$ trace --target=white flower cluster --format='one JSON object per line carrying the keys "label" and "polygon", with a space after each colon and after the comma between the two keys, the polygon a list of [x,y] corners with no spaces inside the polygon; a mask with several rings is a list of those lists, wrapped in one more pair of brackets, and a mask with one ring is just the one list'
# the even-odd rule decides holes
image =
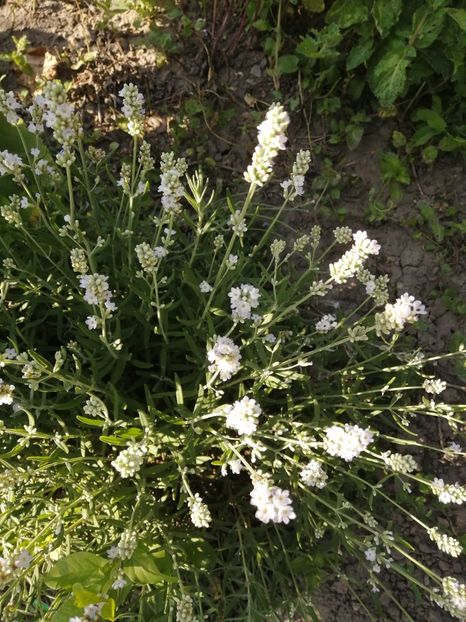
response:
{"label": "white flower cluster", "polygon": [[404,454],[394,453],[387,451],[382,454],[381,456],[385,464],[390,467],[392,471],[401,473],[405,474],[413,472],[418,470],[418,466],[413,456],[409,454]]}
{"label": "white flower cluster", "polygon": [[405,293],[392,304],[387,303],[383,312],[375,314],[375,326],[377,335],[388,334],[393,331],[400,332],[406,324],[414,323],[420,315],[427,315],[426,307],[419,301],[407,293]]}
{"label": "white flower cluster", "polygon": [[74,616],[69,618],[69,622],[97,622],[100,618],[101,613],[102,609],[104,603],[99,603],[97,604],[91,604],[84,607],[84,617],[78,616]]}
{"label": "white flower cluster", "polygon": [[222,381],[228,380],[236,373],[240,370],[241,364],[240,366],[241,355],[239,347],[235,345],[233,341],[228,337],[219,336],[216,339],[212,347],[208,352],[208,361],[211,363],[208,368],[211,373],[218,373]]}
{"label": "white flower cluster", "polygon": [[9,347],[7,348],[6,348],[3,354],[4,358],[8,360],[14,360],[18,355],[18,353],[15,348]]}
{"label": "white flower cluster", "polygon": [[107,418],[107,412],[104,404],[101,400],[94,396],[90,396],[86,401],[83,407],[83,410],[86,415],[92,417],[100,417]]}
{"label": "white flower cluster", "polygon": [[435,478],[431,483],[432,492],[437,496],[440,502],[445,504],[450,503],[454,503],[460,505],[466,501],[466,486],[462,486],[457,482],[454,484],[445,484],[444,480],[439,478]]}
{"label": "white flower cluster", "polygon": [[212,520],[210,512],[208,507],[203,501],[198,492],[196,494],[188,499],[188,504],[190,511],[190,516],[191,520],[195,527],[201,528],[203,527],[208,528]]}
{"label": "white flower cluster", "polygon": [[437,395],[441,393],[445,390],[447,386],[446,382],[436,378],[434,379],[426,379],[423,384],[423,387],[426,392],[435,395]]}
{"label": "white flower cluster", "polygon": [[20,103],[16,99],[15,95],[12,91],[6,92],[0,88],[0,113],[4,115],[8,123],[15,124],[21,119],[15,111],[21,108]]}
{"label": "white flower cluster", "polygon": [[281,104],[273,104],[269,109],[264,120],[258,127],[258,144],[255,149],[251,163],[244,174],[244,178],[248,183],[260,186],[264,185],[270,177],[272,171],[273,161],[278,154],[279,150],[284,150],[287,139],[285,133],[289,123],[289,116]]}
{"label": "white flower cluster", "polygon": [[315,328],[317,332],[324,333],[328,332],[337,326],[336,316],[332,314],[326,314],[316,323]]}
{"label": "white flower cluster", "polygon": [[331,277],[335,282],[341,284],[346,282],[357,274],[362,268],[366,259],[371,255],[377,255],[381,247],[376,240],[368,239],[367,232],[360,230],[353,234],[353,245],[337,262],[330,264],[329,269]]}
{"label": "white flower cluster", "polygon": [[226,426],[237,431],[239,435],[244,435],[248,436],[256,432],[258,419],[262,412],[260,405],[255,400],[245,396],[240,400],[236,401],[233,405],[225,406],[223,410],[226,414]]}
{"label": "white flower cluster", "polygon": [[21,157],[6,150],[2,150],[4,151],[0,151],[0,177],[4,175],[12,175],[15,181],[19,183],[23,180],[24,176],[23,175],[22,170],[24,163]]}
{"label": "white flower cluster", "polygon": [[193,602],[191,597],[187,594],[183,594],[180,599],[175,599],[177,607],[176,616],[176,622],[197,622],[197,619],[194,615]]}
{"label": "white flower cluster", "polygon": [[143,271],[150,272],[156,268],[159,260],[168,255],[168,252],[166,248],[161,246],[152,247],[146,242],[139,244],[134,248],[139,262],[143,270]]}
{"label": "white flower cluster", "polygon": [[313,459],[301,470],[300,478],[306,486],[315,487],[320,489],[324,488],[328,480],[328,476],[325,471],[317,460]]}
{"label": "white flower cluster", "polygon": [[353,233],[350,227],[343,226],[341,227],[336,227],[333,232],[336,242],[342,244],[349,243],[352,239]]}
{"label": "white flower cluster", "polygon": [[374,299],[377,305],[381,306],[387,304],[389,297],[388,287],[389,283],[389,275],[374,276],[369,270],[363,269],[358,272],[356,276],[360,282],[361,282],[365,285],[366,293]]}
{"label": "white flower cluster", "polygon": [[368,429],[363,429],[357,425],[345,424],[344,427],[336,425],[331,426],[325,429],[325,437],[323,442],[325,451],[330,455],[339,457],[347,461],[351,461],[364,451],[373,440],[373,432]]}
{"label": "white flower cluster", "polygon": [[226,265],[227,269],[231,270],[235,269],[238,262],[238,255],[230,254],[227,259],[226,261]]}
{"label": "white flower cluster", "polygon": [[9,198],[9,203],[1,206],[0,209],[2,217],[11,225],[18,227],[21,226],[22,221],[20,214],[20,210],[29,208],[29,200],[25,197],[21,197],[17,195],[10,195]]}
{"label": "white flower cluster", "polygon": [[80,248],[75,248],[70,251],[70,260],[73,271],[77,273],[82,275],[86,274],[89,270],[85,251]]}
{"label": "white flower cluster", "polygon": [[[365,550],[364,554],[367,561],[369,562],[371,571],[376,574],[379,574],[383,568],[390,568],[390,567],[394,560],[390,556],[391,553],[390,542],[393,541],[393,536],[391,532],[386,532],[380,535],[382,536],[376,535],[371,541],[371,545]],[[378,591],[373,581],[369,581],[375,587],[374,591]]]}
{"label": "white flower cluster", "polygon": [[466,617],[466,585],[461,583],[455,577],[445,577],[442,581],[442,588],[443,592],[442,596],[433,597],[437,604],[452,615],[464,621]]}
{"label": "white flower cluster", "polygon": [[135,532],[131,530],[127,529],[121,534],[120,539],[117,545],[110,547],[107,552],[107,556],[111,559],[119,559],[126,560],[131,558],[137,546],[137,538]]}
{"label": "white flower cluster", "polygon": [[270,247],[271,253],[274,259],[274,260],[278,262],[281,254],[282,254],[286,247],[286,243],[284,240],[276,239],[271,243]]}
{"label": "white flower cluster", "polygon": [[127,582],[123,575],[123,571],[120,571],[116,579],[112,584],[112,589],[116,590],[124,588],[127,584]]}
{"label": "white flower cluster", "polygon": [[221,469],[221,473],[223,477],[227,476],[228,472],[229,468],[231,472],[233,474],[239,474],[243,469],[243,465],[240,459],[232,459],[222,465]]}
{"label": "white flower cluster", "polygon": [[11,405],[13,402],[13,393],[15,389],[15,386],[10,384],[5,383],[3,379],[0,378],[0,405]]}
{"label": "white flower cluster", "polygon": [[163,193],[161,201],[163,207],[166,212],[178,214],[181,210],[181,205],[180,200],[183,196],[184,192],[184,188],[180,180],[182,176],[186,173],[187,168],[187,164],[184,158],[175,159],[174,154],[170,152],[168,153],[162,153],[160,166],[161,172],[160,183],[158,190]]}
{"label": "white flower cluster", "polygon": [[427,530],[427,532],[431,540],[435,542],[440,550],[452,556],[453,557],[457,557],[461,555],[463,551],[463,547],[459,541],[445,534],[442,534],[436,526]]}
{"label": "white flower cluster", "polygon": [[259,301],[261,294],[257,288],[249,284],[242,284],[238,287],[233,287],[228,294],[230,302],[233,318],[236,321],[242,322],[248,319],[251,319],[251,311],[259,306]]}
{"label": "white flower cluster", "polygon": [[103,305],[107,311],[111,312],[116,309],[116,305],[111,301],[112,297],[112,293],[109,288],[108,281],[108,276],[95,273],[91,275],[84,275],[80,277],[80,287],[85,290],[84,299],[89,305]]}
{"label": "white flower cluster", "polygon": [[284,193],[283,191],[284,198],[292,201],[296,198],[294,197],[303,195],[304,191],[304,179],[307,172],[308,172],[311,159],[310,151],[300,150],[293,165],[292,173],[290,178],[281,183]]}
{"label": "white flower cluster", "polygon": [[323,297],[332,289],[332,285],[321,280],[317,281],[313,281],[309,289],[309,292],[311,295]]}
{"label": "white flower cluster", "polygon": [[134,477],[139,471],[143,463],[145,454],[147,453],[147,449],[144,445],[138,444],[133,444],[126,449],[121,451],[117,458],[111,462],[112,466],[120,473],[121,477],[126,478]]}
{"label": "white flower cluster", "polygon": [[236,210],[230,217],[228,221],[228,225],[232,230],[238,237],[242,237],[247,232],[247,228],[246,223],[244,218],[241,214],[241,210]]}
{"label": "white flower cluster", "polygon": [[32,559],[32,555],[25,549],[21,549],[18,553],[8,557],[0,557],[0,588],[4,587],[11,580],[22,570],[26,570],[30,566]]}
{"label": "white flower cluster", "polygon": [[36,95],[34,99],[33,105],[42,109],[43,117],[46,127],[51,128],[55,139],[63,148],[60,156],[67,158],[73,157],[70,154],[70,150],[77,139],[81,137],[83,131],[81,123],[78,116],[75,112],[73,105],[67,101],[67,95],[64,87],[59,81],[51,81],[45,85],[43,94]]}
{"label": "white flower cluster", "polygon": [[363,341],[367,341],[368,339],[367,329],[361,325],[356,325],[348,328],[348,337],[351,342]]}
{"label": "white flower cluster", "polygon": [[280,488],[276,486],[271,485],[267,479],[258,479],[253,482],[253,489],[251,493],[251,504],[257,508],[255,515],[260,521],[266,524],[270,522],[288,524],[292,519],[296,518],[292,505],[292,501],[289,497],[289,491]]}
{"label": "white flower cluster", "polygon": [[144,115],[145,111],[144,106],[144,99],[142,95],[134,84],[130,83],[124,85],[118,95],[123,98],[122,112],[127,120],[127,132],[132,136],[140,136],[143,134],[144,124]]}
{"label": "white flower cluster", "polygon": [[209,293],[211,292],[213,288],[212,287],[208,282],[204,280],[199,284],[199,288],[202,294],[203,293]]}

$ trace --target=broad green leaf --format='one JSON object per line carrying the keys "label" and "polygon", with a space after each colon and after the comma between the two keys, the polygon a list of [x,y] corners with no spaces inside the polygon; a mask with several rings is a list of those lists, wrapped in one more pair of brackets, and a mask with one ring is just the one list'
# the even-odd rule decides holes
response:
{"label": "broad green leaf", "polygon": [[75,603],[77,607],[83,608],[91,604],[96,604],[94,603],[100,602],[101,596],[97,593],[93,591],[87,590],[81,583],[77,583],[73,585],[72,589]]}
{"label": "broad green leaf", "polygon": [[417,147],[425,144],[432,138],[437,135],[437,132],[428,126],[424,126],[416,130],[411,140],[413,145]]}
{"label": "broad green leaf", "polygon": [[306,10],[310,12],[318,13],[323,11],[325,8],[325,4],[324,0],[303,0],[303,5]]}
{"label": "broad green leaf", "polygon": [[101,612],[101,618],[104,620],[109,620],[113,622],[115,618],[116,608],[116,604],[114,598],[109,598],[102,607]]}
{"label": "broad green leaf", "polygon": [[424,121],[429,127],[437,132],[443,132],[446,128],[446,122],[439,113],[431,109],[421,108],[416,110],[413,116],[413,120],[418,121]]}
{"label": "broad green leaf", "polygon": [[317,54],[318,47],[316,42],[314,38],[308,36],[299,43],[296,48],[296,52],[308,58],[314,58]]}
{"label": "broad green leaf", "polygon": [[448,8],[447,11],[448,15],[455,20],[455,21],[463,31],[466,31],[466,9],[462,9]]}
{"label": "broad green leaf", "polygon": [[331,6],[326,15],[325,19],[327,23],[337,23],[340,28],[347,28],[353,25],[364,22],[368,17],[369,11],[368,3],[363,0],[336,0]]}
{"label": "broad green leaf", "polygon": [[294,73],[298,69],[299,60],[297,56],[293,55],[284,55],[279,57],[278,62],[278,69],[279,73],[284,74]]}
{"label": "broad green leaf", "polygon": [[145,585],[147,584],[156,585],[165,582],[174,583],[177,581],[175,577],[166,574],[160,571],[157,565],[156,560],[161,558],[156,555],[161,553],[165,554],[165,551],[160,551],[153,555],[146,546],[141,543],[139,543],[130,560],[124,562],[122,566],[125,573],[133,583]]}
{"label": "broad green leaf", "polygon": [[370,39],[362,40],[359,44],[352,47],[347,57],[346,64],[346,70],[351,71],[369,59],[373,51],[374,41],[371,37]]}
{"label": "broad green leaf", "polygon": [[402,0],[375,0],[372,9],[372,13],[376,27],[382,37],[384,37],[395,24],[398,20],[403,6]]}
{"label": "broad green leaf", "polygon": [[406,71],[412,59],[417,53],[414,49],[406,45],[406,41],[401,39],[397,39],[392,42],[383,56],[373,68],[369,77],[369,83],[372,90],[382,106],[387,107],[394,103],[395,101],[404,91],[406,83]]}
{"label": "broad green leaf", "polygon": [[51,618],[51,622],[69,622],[70,618],[78,617],[82,614],[83,610],[75,605],[72,597],[70,597],[60,605],[60,606],[54,613]]}
{"label": "broad green leaf", "polygon": [[412,25],[411,44],[420,49],[426,48],[433,44],[437,39],[443,26],[445,15],[445,11],[441,9],[433,11],[427,7],[421,7],[413,14]]}
{"label": "broad green leaf", "polygon": [[46,585],[54,589],[63,588],[70,588],[75,584],[79,583],[86,587],[91,587],[94,589],[101,586],[106,578],[106,573],[109,568],[109,562],[103,558],[95,554],[87,552],[78,552],[71,554],[55,563],[45,577],[45,581]]}

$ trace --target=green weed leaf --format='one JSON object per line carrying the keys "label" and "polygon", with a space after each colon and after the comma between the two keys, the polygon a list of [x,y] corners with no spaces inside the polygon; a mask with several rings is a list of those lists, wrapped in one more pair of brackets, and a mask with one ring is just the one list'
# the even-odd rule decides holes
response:
{"label": "green weed leaf", "polygon": [[375,0],[372,10],[372,13],[376,27],[382,37],[384,37],[399,19],[403,5],[402,0]]}
{"label": "green weed leaf", "polygon": [[79,552],[71,554],[55,563],[52,568],[47,574],[45,578],[46,585],[54,589],[65,588],[70,588],[75,584],[79,583],[86,587],[91,587],[95,590],[97,587],[102,585],[106,578],[110,565],[108,561],[101,557],[95,554],[87,552]]}

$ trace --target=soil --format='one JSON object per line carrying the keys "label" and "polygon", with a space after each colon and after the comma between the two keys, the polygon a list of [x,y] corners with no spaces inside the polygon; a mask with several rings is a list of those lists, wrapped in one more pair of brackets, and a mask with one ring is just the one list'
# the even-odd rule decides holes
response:
{"label": "soil", "polygon": [[[183,39],[179,25],[171,25],[177,41],[181,41],[182,52],[166,54],[143,42],[150,38],[149,24],[132,11],[114,14],[105,13],[93,3],[51,0],[0,0],[0,53],[13,50],[12,37],[27,36],[29,42],[28,59],[36,75],[28,78],[4,61],[0,69],[6,76],[2,86],[7,89],[32,89],[35,77],[60,78],[71,82],[70,96],[84,112],[89,133],[97,134],[102,144],[117,140],[125,150],[126,144],[118,127],[118,91],[127,80],[138,84],[146,98],[148,138],[157,154],[176,143],[178,155],[186,155],[192,165],[216,165],[229,178],[239,176],[247,164],[254,147],[258,113],[264,110],[274,88],[260,44],[239,26],[241,15],[237,16],[236,28],[208,17],[207,27]],[[425,302],[430,311],[427,329],[420,333],[419,345],[428,352],[446,351],[454,334],[466,335],[466,313],[458,313],[449,298],[439,294],[448,291],[455,292],[454,300],[466,301],[465,239],[458,234],[438,243],[432,241],[432,232],[419,218],[419,204],[424,203],[434,206],[440,219],[448,219],[448,207],[455,207],[452,218],[458,221],[466,219],[466,181],[462,158],[447,157],[430,166],[412,166],[412,183],[404,189],[403,198],[386,222],[367,227],[367,199],[370,188],[381,188],[379,153],[389,149],[394,122],[375,119],[368,127],[358,148],[352,151],[340,146],[329,147],[313,157],[313,173],[316,178],[322,171],[324,157],[330,154],[339,175],[346,180],[341,197],[326,204],[325,217],[318,222],[330,227],[341,223],[338,215],[344,212],[344,222],[354,229],[364,228],[380,242],[383,250],[377,261],[378,271],[389,273],[396,295],[408,291]],[[340,577],[330,577],[316,593],[315,602],[323,621],[365,622],[370,619],[360,601],[371,608],[365,588],[356,593],[344,576],[357,577],[360,570],[348,561]],[[293,114],[289,140],[294,149],[325,144],[325,130],[320,120],[308,122],[312,102],[302,101],[301,111]],[[393,574],[391,589],[416,622],[441,622],[452,619],[435,605],[425,601],[419,602],[415,593]],[[405,535],[415,543],[419,552],[439,573],[461,576],[461,562],[445,559],[417,529]],[[316,221],[316,204],[304,215],[289,214],[289,220],[298,230],[305,231]],[[379,622],[403,620],[389,597],[382,594],[383,613],[374,615]],[[452,366],[442,366],[442,375],[458,388],[452,399],[463,401],[466,393]],[[464,532],[466,520],[464,513],[451,511],[443,518],[455,534]],[[449,444],[448,429],[429,428],[421,431],[432,443]],[[451,472],[452,481],[464,479],[458,476],[459,463],[439,464],[439,471]],[[293,86],[284,80],[281,85],[284,102]]]}

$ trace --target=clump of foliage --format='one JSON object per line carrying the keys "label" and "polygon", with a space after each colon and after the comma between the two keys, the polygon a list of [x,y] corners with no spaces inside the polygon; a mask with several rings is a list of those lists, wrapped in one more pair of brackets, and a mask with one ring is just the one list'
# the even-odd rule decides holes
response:
{"label": "clump of foliage", "polygon": [[[464,3],[447,0],[414,0],[406,3],[398,0],[305,0],[301,2],[274,0],[260,5],[260,13],[250,12],[252,25],[266,34],[265,49],[271,60],[272,74],[278,83],[279,75],[300,73],[302,88],[317,96],[327,95],[357,102],[372,92],[382,115],[393,115],[397,105],[404,107],[435,96],[431,109],[424,108],[414,113],[413,120],[417,127],[414,145],[423,146],[428,142],[446,151],[464,148],[466,139],[464,109],[461,103],[465,95],[466,10]],[[296,31],[300,32],[300,41],[296,45]]]}
{"label": "clump of foliage", "polygon": [[[172,153],[162,154],[158,176],[148,143],[144,142],[144,102],[135,85],[125,85],[121,91],[126,128],[134,143],[131,157],[122,159],[119,178],[115,179],[115,154],[83,144],[82,125],[61,84],[52,81],[24,112],[13,93],[0,92],[0,109],[17,132],[23,148],[0,151],[1,203],[0,405],[2,417],[0,444],[1,517],[0,606],[3,621],[88,622],[93,620],[200,621],[315,619],[311,593],[324,573],[338,568],[342,550],[360,560],[373,591],[384,589],[384,572],[394,572],[410,579],[424,594],[461,619],[466,611],[465,587],[456,577],[442,577],[419,561],[408,538],[393,522],[393,512],[418,525],[445,554],[460,556],[462,544],[438,525],[428,509],[436,503],[460,504],[466,500],[466,488],[458,482],[446,482],[432,470],[424,473],[416,456],[420,447],[453,461],[463,453],[453,438],[465,405],[443,403],[438,397],[448,385],[429,371],[434,358],[403,347],[401,333],[428,313],[423,304],[407,293],[390,303],[387,277],[369,269],[381,246],[364,232],[338,226],[329,245],[322,243],[320,226],[289,243],[282,239],[279,221],[284,208],[301,199],[311,153],[298,152],[289,178],[282,182],[283,204],[272,212],[260,199],[260,188],[271,179],[273,161],[286,147],[287,113],[279,103],[272,106],[259,127],[258,144],[242,181],[235,179],[232,191],[215,193],[200,171],[187,174],[189,164]],[[418,419],[446,421],[452,431],[448,447],[426,446],[415,433]],[[356,307],[346,304],[340,287],[351,282],[361,295]],[[461,345],[451,356],[465,357]]]}

